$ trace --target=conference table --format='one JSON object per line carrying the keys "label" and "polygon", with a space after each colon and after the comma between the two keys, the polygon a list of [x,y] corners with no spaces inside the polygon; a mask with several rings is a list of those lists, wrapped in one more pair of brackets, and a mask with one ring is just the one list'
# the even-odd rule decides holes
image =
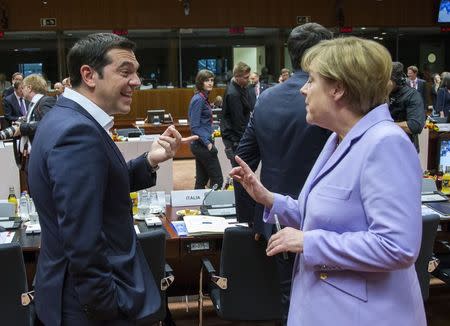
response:
{"label": "conference table", "polygon": [[[202,257],[208,257],[218,268],[220,259],[220,253],[223,235],[191,236],[180,237],[176,232],[171,225],[171,221],[181,220],[182,218],[176,215],[176,211],[183,209],[198,209],[198,206],[173,207],[169,205],[166,209],[165,215],[161,216],[162,226],[156,227],[147,227],[144,222],[135,220],[135,223],[141,233],[149,232],[156,228],[162,228],[166,234],[166,260],[173,269],[175,277],[175,281],[168,290],[168,296],[176,296],[188,294],[198,294],[199,275]],[[41,245],[40,234],[31,235],[26,234],[24,225],[19,229],[15,230],[15,235],[12,241],[18,241],[22,246],[28,281],[31,285],[36,271],[36,265]],[[208,247],[208,249],[197,249],[200,247]]]}

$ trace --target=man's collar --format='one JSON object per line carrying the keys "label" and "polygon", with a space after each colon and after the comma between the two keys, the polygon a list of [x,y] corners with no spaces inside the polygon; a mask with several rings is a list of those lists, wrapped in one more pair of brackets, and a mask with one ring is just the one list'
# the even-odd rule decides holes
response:
{"label": "man's collar", "polygon": [[113,126],[114,122],[113,117],[109,115],[102,109],[97,105],[89,99],[80,93],[73,89],[66,88],[64,92],[64,97],[71,100],[75,102],[85,109],[104,129],[108,132],[111,127]]}

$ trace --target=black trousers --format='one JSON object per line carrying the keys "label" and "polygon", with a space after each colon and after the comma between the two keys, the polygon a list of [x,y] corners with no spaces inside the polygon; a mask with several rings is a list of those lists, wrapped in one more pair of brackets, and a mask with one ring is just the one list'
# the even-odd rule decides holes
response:
{"label": "black trousers", "polygon": [[223,178],[221,169],[217,154],[218,153],[217,148],[213,145],[212,149],[210,150],[203,144],[199,142],[193,142],[190,147],[192,152],[195,156],[196,168],[196,176],[195,189],[204,189],[209,180],[211,188],[215,184],[217,184],[219,190],[222,186],[223,182]]}

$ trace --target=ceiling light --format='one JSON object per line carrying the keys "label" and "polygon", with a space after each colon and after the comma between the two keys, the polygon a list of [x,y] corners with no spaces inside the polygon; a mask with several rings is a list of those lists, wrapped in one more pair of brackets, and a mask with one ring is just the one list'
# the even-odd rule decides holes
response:
{"label": "ceiling light", "polygon": [[366,27],[361,27],[361,30],[366,30]]}
{"label": "ceiling light", "polygon": [[380,33],[383,35],[384,35],[388,34],[385,32]]}

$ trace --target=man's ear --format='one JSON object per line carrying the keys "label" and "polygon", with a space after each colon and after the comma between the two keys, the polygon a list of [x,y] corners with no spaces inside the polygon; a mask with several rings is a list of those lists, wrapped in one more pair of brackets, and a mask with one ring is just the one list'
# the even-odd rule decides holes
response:
{"label": "man's ear", "polygon": [[93,68],[88,65],[82,65],[80,68],[80,73],[82,81],[89,87],[95,87],[96,83],[96,79],[97,73]]}

